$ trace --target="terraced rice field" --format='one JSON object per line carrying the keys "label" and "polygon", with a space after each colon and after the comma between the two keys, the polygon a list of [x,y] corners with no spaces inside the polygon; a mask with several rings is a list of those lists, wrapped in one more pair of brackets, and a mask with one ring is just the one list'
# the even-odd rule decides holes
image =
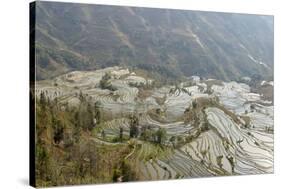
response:
{"label": "terraced rice field", "polygon": [[[211,85],[211,92],[207,92],[208,80],[201,80],[197,77],[187,78],[193,82],[190,86],[184,82],[176,86],[164,86],[160,88],[150,88],[150,96],[141,99],[138,94],[140,90],[139,85],[147,86],[152,85],[153,81],[142,77],[121,67],[112,67],[104,69],[86,72],[76,71],[48,80],[38,82],[36,88],[36,95],[42,92],[51,100],[56,99],[59,103],[77,107],[79,103],[79,95],[81,91],[92,104],[99,103],[99,107],[105,116],[103,123],[94,128],[93,140],[103,145],[117,145],[122,144],[126,145],[133,140],[133,149],[128,159],[132,158],[137,159],[140,174],[144,180],[153,180],[179,178],[252,174],[273,173],[273,135],[274,131],[273,124],[273,106],[262,100],[261,95],[250,92],[250,87],[244,83],[230,82],[223,82],[219,85]],[[137,116],[139,130],[145,127],[152,132],[156,131],[160,128],[165,129],[166,133],[162,146],[143,139],[140,135],[130,140],[130,116],[133,114]],[[100,81],[106,72],[111,74],[109,82],[116,90],[104,89],[100,88]],[[206,104],[200,108],[200,98],[209,100],[217,98],[216,104]],[[122,127],[125,140],[116,142],[108,139],[118,138]],[[187,111],[193,111],[194,119],[185,119]],[[202,129],[203,125],[207,125],[207,129]],[[193,103],[198,102],[197,108]]]}

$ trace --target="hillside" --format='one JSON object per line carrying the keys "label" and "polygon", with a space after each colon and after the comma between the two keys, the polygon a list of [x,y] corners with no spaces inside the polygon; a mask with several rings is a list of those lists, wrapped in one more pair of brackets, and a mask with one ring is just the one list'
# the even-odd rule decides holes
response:
{"label": "hillside", "polygon": [[241,77],[261,76],[264,80],[272,80],[273,74],[273,16],[248,15],[238,14],[160,9],[128,7],[108,6],[50,2],[36,2],[36,76],[38,80],[47,79],[75,70],[94,70],[111,66],[123,66],[143,70],[149,73],[157,72],[163,78],[179,79],[185,76],[198,75],[203,77],[227,80],[236,80]]}
{"label": "hillside", "polygon": [[[150,78],[145,78],[126,68],[118,67],[109,67],[93,71],[75,71],[47,80],[37,81],[36,94],[36,185],[40,187],[64,185],[156,180],[233,175],[272,173],[274,168],[273,161],[274,127],[272,99],[264,99],[264,93],[253,93],[251,87],[244,83],[230,82],[223,82],[219,80],[209,79],[202,80],[198,76],[189,78],[185,81],[176,85],[155,86],[155,82]],[[256,88],[263,87],[273,90],[273,81],[264,81]]]}

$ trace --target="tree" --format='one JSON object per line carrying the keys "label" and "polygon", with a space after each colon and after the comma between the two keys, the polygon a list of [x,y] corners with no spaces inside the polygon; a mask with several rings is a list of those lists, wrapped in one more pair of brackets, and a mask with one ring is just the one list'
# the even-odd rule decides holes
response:
{"label": "tree", "polygon": [[79,93],[79,99],[81,102],[84,101],[84,96],[81,90]]}
{"label": "tree", "polygon": [[255,109],[255,105],[253,104],[250,105],[251,112],[253,112]]}
{"label": "tree", "polygon": [[40,100],[39,101],[43,109],[45,109],[46,104],[47,100],[46,102],[45,92],[44,94],[43,90],[40,94]]}
{"label": "tree", "polygon": [[161,114],[161,110],[162,109],[158,108],[156,110],[157,115],[160,115]]}
{"label": "tree", "polygon": [[197,102],[196,101],[192,101],[192,107],[195,109],[197,106]]}
{"label": "tree", "polygon": [[121,164],[121,165],[122,181],[125,182],[131,181],[135,181],[137,176],[136,177],[136,173],[129,163],[125,160],[123,160]]}
{"label": "tree", "polygon": [[107,89],[113,91],[114,91],[117,89],[113,87],[110,82],[111,77],[110,73],[106,72],[102,77],[99,84],[100,84],[100,88],[103,89]]}
{"label": "tree", "polygon": [[94,117],[91,104],[89,103],[88,102],[87,109],[87,127],[89,131],[91,131],[95,125],[94,124]]}
{"label": "tree", "polygon": [[53,125],[54,129],[53,134],[53,139],[56,144],[60,143],[63,139],[64,131],[63,125],[62,125],[61,121],[54,118],[53,119]]}
{"label": "tree", "polygon": [[138,126],[139,124],[139,120],[137,116],[135,115],[134,115],[130,117],[130,137],[137,138],[139,134],[139,130]]}
{"label": "tree", "polygon": [[80,137],[81,129],[78,124],[75,124],[74,127],[73,136],[75,144],[76,142],[77,144],[80,140]]}
{"label": "tree", "polygon": [[159,128],[156,132],[156,143],[161,144],[164,142],[167,136],[167,133],[165,129],[163,128]]}
{"label": "tree", "polygon": [[205,122],[201,125],[200,130],[202,132],[208,131],[210,128],[209,129],[209,124],[207,120],[206,122]]}
{"label": "tree", "polygon": [[184,113],[188,113],[190,110],[189,106],[188,108],[185,109]]}
{"label": "tree", "polygon": [[105,139],[106,135],[105,131],[103,130],[102,129],[101,134],[102,138]]}
{"label": "tree", "polygon": [[120,141],[123,141],[123,129],[122,125],[119,129],[119,137]]}
{"label": "tree", "polygon": [[177,144],[179,145],[183,144],[184,140],[181,136],[177,136]]}
{"label": "tree", "polygon": [[141,128],[141,134],[140,135],[142,140],[147,141],[151,140],[152,136],[152,131],[148,128],[150,127],[144,126],[142,127]]}
{"label": "tree", "polygon": [[94,108],[95,116],[96,124],[100,124],[101,120],[101,113],[99,108],[100,104],[100,103],[98,100],[95,104]]}
{"label": "tree", "polygon": [[173,147],[175,147],[175,144],[176,138],[177,137],[173,136],[168,140],[172,143]]}
{"label": "tree", "polygon": [[137,175],[136,173],[130,164],[130,163],[125,160],[122,160],[118,166],[118,167],[115,168],[113,174],[113,182],[122,182],[135,181],[137,179]]}

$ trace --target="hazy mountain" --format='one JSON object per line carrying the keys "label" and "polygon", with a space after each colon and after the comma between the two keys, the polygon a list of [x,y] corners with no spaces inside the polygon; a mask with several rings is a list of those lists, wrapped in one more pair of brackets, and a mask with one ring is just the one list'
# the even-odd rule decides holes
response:
{"label": "hazy mountain", "polygon": [[206,12],[177,10],[110,6],[49,2],[36,2],[36,55],[37,61],[36,68],[37,79],[46,79],[73,70],[89,70],[116,65],[121,65],[143,69],[152,72],[156,71],[165,77],[176,78],[183,76],[197,75],[227,80],[234,79],[244,76],[260,75],[264,78],[272,77],[273,73],[273,16],[267,16]]}

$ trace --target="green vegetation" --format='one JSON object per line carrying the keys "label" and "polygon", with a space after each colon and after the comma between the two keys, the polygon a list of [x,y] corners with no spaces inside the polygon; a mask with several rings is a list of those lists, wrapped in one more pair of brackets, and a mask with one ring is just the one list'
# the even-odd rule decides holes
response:
{"label": "green vegetation", "polygon": [[105,73],[105,74],[100,81],[100,87],[103,89],[107,89],[113,91],[114,91],[117,89],[111,85],[110,81],[111,77],[110,73]]}
{"label": "green vegetation", "polygon": [[137,179],[137,174],[130,164],[127,160],[123,160],[119,166],[115,167],[113,175],[113,182],[121,182],[136,181]]}
{"label": "green vegetation", "polygon": [[124,127],[119,127],[119,134],[110,141],[114,143],[119,142],[124,144],[117,147],[101,145],[103,143],[97,142],[92,138],[101,136],[102,141],[108,141],[108,136],[103,128],[100,132],[95,132],[95,128],[102,128],[104,121],[102,118],[102,112],[99,107],[100,103],[98,102],[91,104],[82,92],[78,95],[80,101],[79,106],[72,106],[59,104],[57,100],[49,100],[46,96],[43,91],[37,100],[36,109],[36,117],[37,121],[36,128],[37,135],[36,146],[36,170],[37,186],[52,186],[70,184],[78,184],[108,182],[122,182],[138,180],[139,174],[135,166],[135,162],[126,158],[134,158],[139,152],[134,155],[134,151],[136,147],[137,143],[131,141],[130,138],[134,138],[140,141],[147,142],[152,146],[155,146],[156,151],[147,155],[145,159],[160,157],[156,152],[166,154],[164,146],[167,139],[167,134],[166,130],[162,128],[154,129],[139,125],[139,120],[138,116],[134,114],[129,117],[129,139],[124,135]]}
{"label": "green vegetation", "polygon": [[167,136],[167,133],[165,129],[163,128],[159,128],[155,133],[155,142],[159,144],[163,144],[164,143]]}
{"label": "green vegetation", "polygon": [[[96,183],[117,181],[115,176],[122,177],[121,181],[125,181],[136,180],[138,176],[134,171],[134,164],[125,162],[124,159],[130,152],[130,148],[127,144],[116,147],[108,146],[104,146],[92,140],[93,137],[90,131],[95,127],[102,122],[97,116],[98,108],[92,107],[81,92],[80,97],[80,107],[70,107],[65,109],[55,101],[48,100],[42,91],[36,105],[36,165],[36,185],[41,187],[62,185],[77,184]],[[95,125],[93,121],[95,119],[100,120]],[[121,131],[120,136],[122,139]],[[97,111],[91,111],[95,109]],[[104,138],[107,136],[104,134]]]}
{"label": "green vegetation", "polygon": [[130,137],[135,138],[137,138],[139,134],[139,121],[137,116],[135,115],[134,115],[130,117]]}
{"label": "green vegetation", "polygon": [[[131,117],[130,115],[130,130],[129,134],[130,138],[138,138],[145,141],[149,141],[156,144],[163,145],[164,145],[165,141],[167,138],[167,133],[165,129],[163,128],[159,128],[156,130],[151,129],[150,127],[144,126],[139,127],[139,120],[137,116],[136,115],[132,115]],[[120,131],[121,133],[121,130]]]}

